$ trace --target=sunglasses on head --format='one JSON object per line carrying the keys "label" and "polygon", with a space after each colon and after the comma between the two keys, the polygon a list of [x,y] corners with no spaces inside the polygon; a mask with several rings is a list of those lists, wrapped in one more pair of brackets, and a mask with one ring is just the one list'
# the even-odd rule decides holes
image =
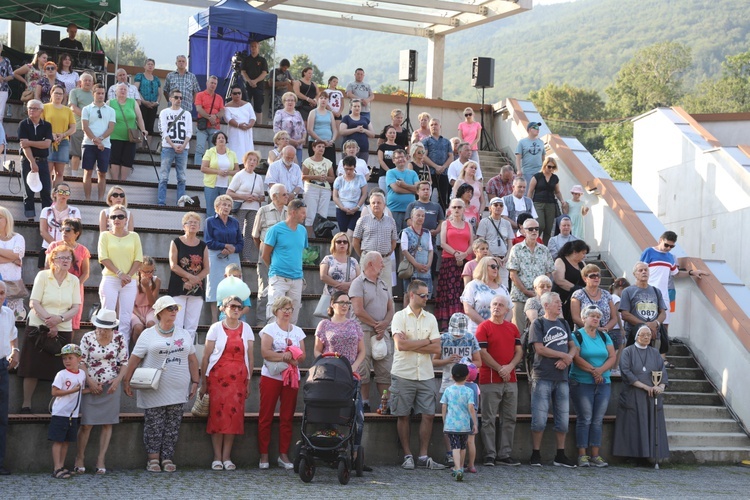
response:
{"label": "sunglasses on head", "polygon": [[127,218],[127,216],[123,214],[115,214],[109,216],[110,220],[123,220]]}

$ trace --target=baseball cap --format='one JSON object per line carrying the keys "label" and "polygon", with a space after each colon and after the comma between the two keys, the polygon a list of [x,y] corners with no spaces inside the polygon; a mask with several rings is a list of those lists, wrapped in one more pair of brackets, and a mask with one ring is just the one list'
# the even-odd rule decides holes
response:
{"label": "baseball cap", "polygon": [[72,354],[76,355],[80,357],[82,356],[82,351],[78,345],[71,343],[62,347],[61,352],[56,356],[62,356],[68,354]]}
{"label": "baseball cap", "polygon": [[499,203],[504,205],[504,202],[502,198],[500,197],[495,197],[491,199],[490,204],[491,205],[495,205],[493,204]]}
{"label": "baseball cap", "polygon": [[539,122],[530,122],[527,126],[527,130],[529,130],[531,128],[536,128],[538,129],[542,124]]}

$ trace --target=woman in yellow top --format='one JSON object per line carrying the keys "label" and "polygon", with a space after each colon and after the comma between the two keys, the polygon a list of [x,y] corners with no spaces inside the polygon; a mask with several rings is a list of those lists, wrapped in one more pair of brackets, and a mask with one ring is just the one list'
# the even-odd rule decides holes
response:
{"label": "woman in yellow top", "polygon": [[137,274],[143,261],[143,256],[140,238],[137,233],[127,231],[127,211],[123,205],[113,205],[110,210],[110,230],[100,233],[98,244],[98,260],[104,267],[99,288],[100,303],[103,309],[115,310],[119,302],[119,316],[120,324],[119,331],[128,347],[130,340],[130,326],[132,313],[138,289],[137,282],[134,278]]}
{"label": "woman in yellow top", "polygon": [[[30,310],[28,320],[27,334],[32,330],[44,325],[49,328],[49,336],[59,338],[59,349],[72,341],[72,319],[77,313],[81,300],[78,278],[68,272],[74,262],[75,257],[72,249],[64,244],[52,249],[49,255],[50,269],[39,271],[36,275],[30,297]],[[27,336],[23,346],[18,373],[23,379],[23,399],[21,413],[30,414],[33,394],[39,379],[52,381],[57,372],[64,369],[62,358],[50,352],[33,347]]]}
{"label": "woman in yellow top", "polygon": [[235,152],[231,150],[227,147],[228,139],[227,135],[222,132],[217,132],[211,139],[214,146],[206,151],[202,159],[201,170],[204,174],[204,192],[206,203],[207,218],[211,218],[215,216],[214,202],[218,196],[226,194],[232,176],[240,171],[239,166]]}
{"label": "woman in yellow top", "polygon": [[65,91],[64,87],[56,85],[51,88],[51,102],[44,104],[44,110],[43,119],[51,123],[53,135],[53,141],[51,145],[48,158],[53,184],[53,188],[58,186],[63,180],[64,169],[70,159],[69,148],[70,144],[69,137],[73,135],[76,131],[76,126],[74,114],[70,108],[62,104],[65,97]]}

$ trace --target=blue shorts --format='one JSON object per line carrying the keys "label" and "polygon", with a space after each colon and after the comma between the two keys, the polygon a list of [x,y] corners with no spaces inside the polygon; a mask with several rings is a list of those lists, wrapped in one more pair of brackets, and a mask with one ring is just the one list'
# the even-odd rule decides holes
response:
{"label": "blue shorts", "polygon": [[74,442],[77,440],[77,436],[80,423],[80,418],[71,418],[63,416],[57,416],[53,415],[51,418],[48,433],[48,440],[55,442]]}
{"label": "blue shorts", "polygon": [[81,165],[84,170],[93,170],[95,164],[98,171],[102,173],[107,173],[110,161],[110,148],[104,148],[104,150],[99,150],[98,146],[94,145],[83,145],[83,153]]}
{"label": "blue shorts", "polygon": [[57,148],[57,152],[52,145],[49,150],[48,162],[68,163],[70,159],[69,150],[70,152],[70,141],[67,139],[61,141]]}

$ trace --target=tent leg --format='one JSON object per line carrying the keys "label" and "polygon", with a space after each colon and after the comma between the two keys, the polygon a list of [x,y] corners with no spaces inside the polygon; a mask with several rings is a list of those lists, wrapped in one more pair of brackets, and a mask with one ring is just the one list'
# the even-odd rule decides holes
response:
{"label": "tent leg", "polygon": [[206,81],[208,81],[208,78],[211,74],[210,70],[211,46],[211,27],[209,24],[208,28],[207,37],[207,47],[206,70]]}
{"label": "tent leg", "polygon": [[120,23],[119,12],[116,16],[116,43],[115,66],[115,75],[117,71],[119,66],[119,35]]}

